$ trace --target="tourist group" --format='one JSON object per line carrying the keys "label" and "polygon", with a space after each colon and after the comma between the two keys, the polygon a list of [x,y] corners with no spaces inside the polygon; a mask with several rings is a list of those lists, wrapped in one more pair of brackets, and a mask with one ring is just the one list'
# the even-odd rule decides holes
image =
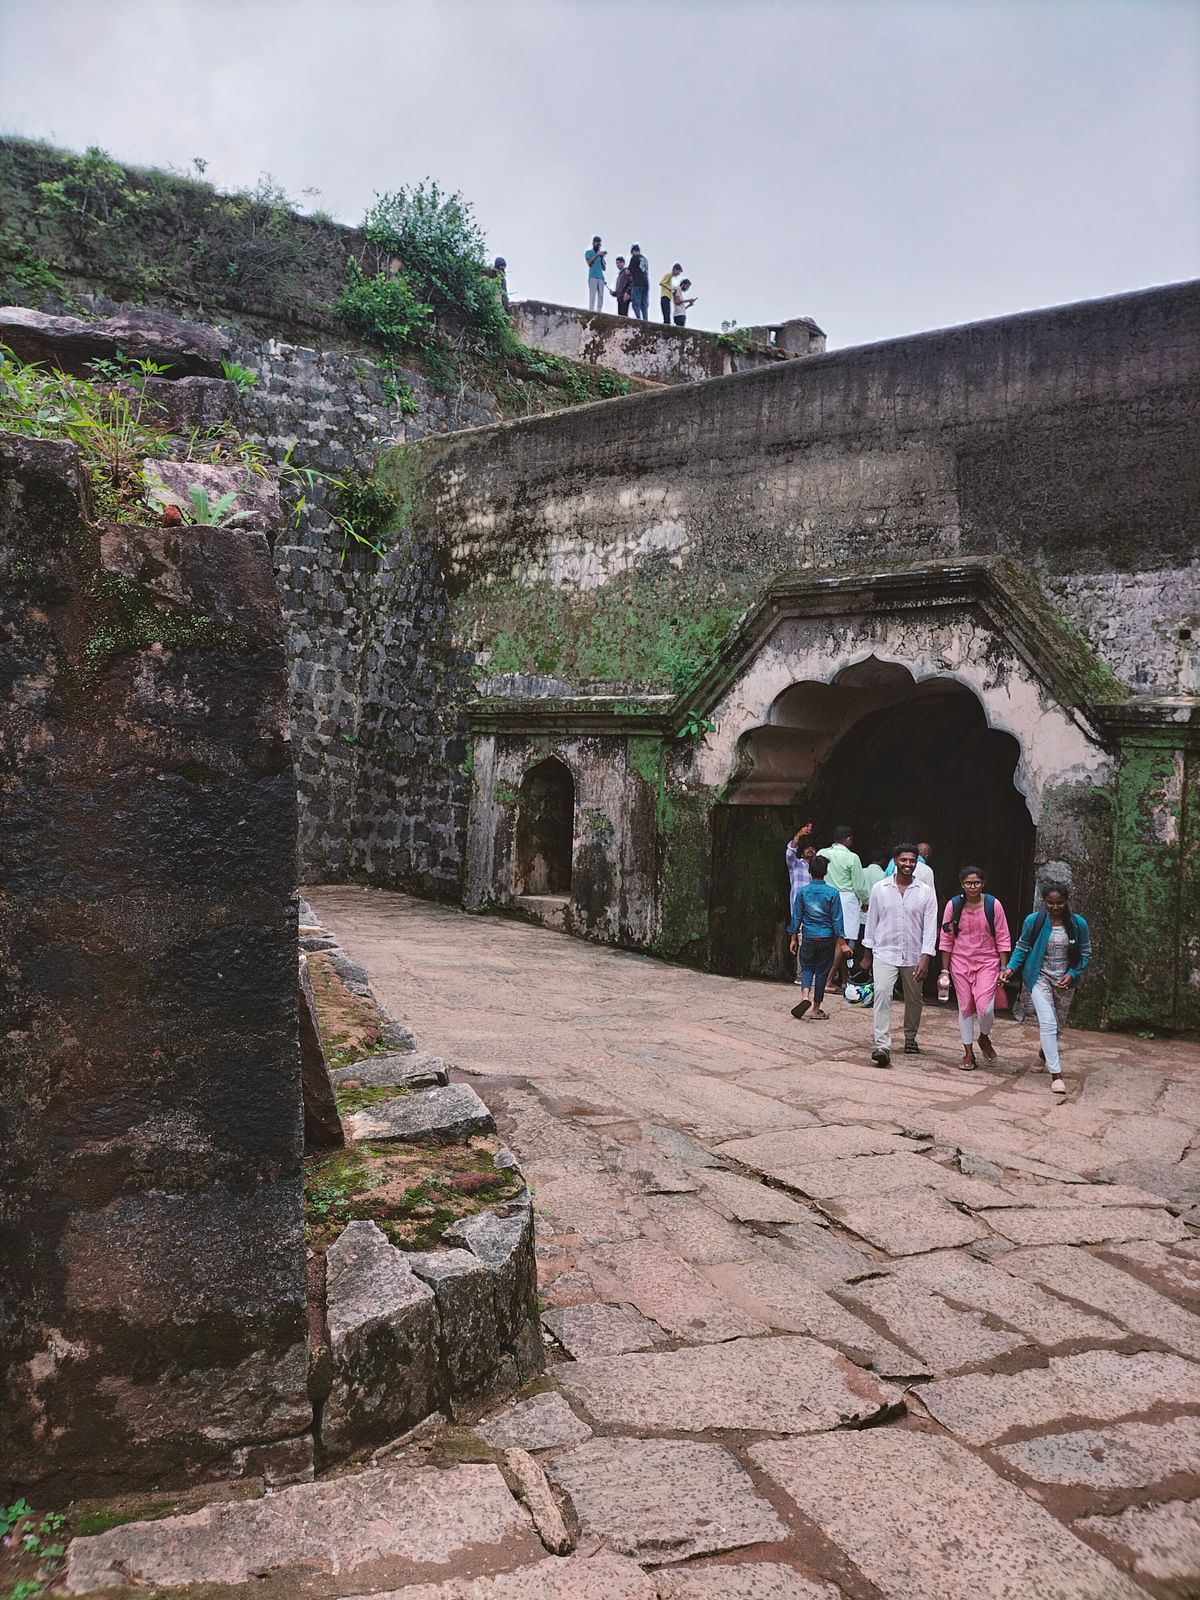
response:
{"label": "tourist group", "polygon": [[[604,312],[606,295],[616,298],[618,315],[627,316],[631,309],[636,319],[648,320],[649,311],[650,271],[648,260],[637,243],[631,245],[629,257],[617,255],[615,287],[609,287],[607,279],[607,255],[600,236],[595,236],[585,255],[588,271],[588,303],[590,312]],[[686,325],[688,309],[695,303],[696,297],[687,295],[692,281],[684,276],[681,264],[676,263],[659,280],[662,323],[682,327]]]}
{"label": "tourist group", "polygon": [[951,984],[958,1000],[963,1071],[976,1068],[975,1041],[986,1061],[997,1059],[991,1036],[997,1004],[1007,1005],[1007,987],[1020,980],[1027,1005],[1037,1014],[1041,1056],[1054,1094],[1064,1095],[1060,1037],[1074,993],[1091,958],[1088,922],[1070,907],[1068,887],[1056,881],[1043,885],[1041,908],[1026,917],[1014,948],[1003,905],[986,890],[984,873],[971,864],[959,871],[960,892],[947,901],[939,921],[929,842],[896,844],[886,868],[878,857],[864,869],[849,826],[835,827],[830,845],[818,851],[811,841],[812,823],[805,823],[786,844],[791,910],[788,932],[802,994],[792,1013],[797,1019],[824,1020],[823,1001],[827,985],[842,982],[845,998],[856,1003],[872,1002],[874,1019],[873,1065],[890,1067],[893,992],[899,983],[904,999],[904,1053],[918,1055],[923,985],[935,956],[940,955],[939,997],[948,1000]]}

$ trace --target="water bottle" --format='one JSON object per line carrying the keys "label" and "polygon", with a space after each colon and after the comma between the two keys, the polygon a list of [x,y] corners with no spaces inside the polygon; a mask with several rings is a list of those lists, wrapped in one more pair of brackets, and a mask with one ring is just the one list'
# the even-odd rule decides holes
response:
{"label": "water bottle", "polygon": [[951,984],[949,973],[944,970],[939,974],[937,982],[937,997],[940,1004],[949,1002]]}

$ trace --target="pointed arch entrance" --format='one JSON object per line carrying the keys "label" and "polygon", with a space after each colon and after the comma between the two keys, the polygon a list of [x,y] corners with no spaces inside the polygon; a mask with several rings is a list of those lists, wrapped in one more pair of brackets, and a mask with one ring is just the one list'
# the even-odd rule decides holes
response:
{"label": "pointed arch entrance", "polygon": [[1032,901],[1036,832],[1027,802],[1014,783],[1022,752],[1016,737],[989,726],[982,705],[970,688],[947,676],[916,681],[905,666],[871,657],[839,672],[832,681],[793,683],[777,696],[763,724],[743,734],[730,801],[714,810],[710,929],[712,962],[716,970],[734,975],[784,976],[789,969],[786,947],[787,898],[784,846],[801,822],[812,820],[817,843],[829,843],[833,827],[844,823],[855,829],[855,847],[865,863],[874,852],[886,858],[898,837],[930,840],[940,904],[956,890],[960,866],[978,864],[1014,920]]}

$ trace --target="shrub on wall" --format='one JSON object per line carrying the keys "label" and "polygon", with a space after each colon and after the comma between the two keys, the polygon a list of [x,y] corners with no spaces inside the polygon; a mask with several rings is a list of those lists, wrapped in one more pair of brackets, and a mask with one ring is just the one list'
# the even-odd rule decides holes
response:
{"label": "shrub on wall", "polygon": [[364,218],[365,238],[401,265],[398,269],[415,284],[437,312],[447,314],[462,325],[468,344],[478,354],[514,353],[518,345],[500,300],[498,281],[487,266],[486,242],[468,201],[459,193],[445,194],[433,180],[428,180],[381,196]]}

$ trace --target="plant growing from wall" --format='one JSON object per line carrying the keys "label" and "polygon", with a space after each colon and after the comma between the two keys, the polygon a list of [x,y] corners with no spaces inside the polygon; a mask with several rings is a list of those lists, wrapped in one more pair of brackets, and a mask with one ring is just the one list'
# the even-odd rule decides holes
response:
{"label": "plant growing from wall", "polygon": [[716,724],[690,708],[685,714],[683,721],[676,734],[677,739],[690,743],[700,743],[707,734],[716,730]]}
{"label": "plant growing from wall", "polygon": [[225,379],[234,383],[240,392],[247,392],[258,385],[258,377],[252,370],[233,360],[223,359],[221,363],[222,373]]}
{"label": "plant growing from wall", "polygon": [[385,552],[384,537],[395,525],[399,507],[396,495],[377,479],[354,475],[336,482],[336,519],[343,530],[344,538],[356,542],[378,556]]}
{"label": "plant growing from wall", "polygon": [[394,406],[405,416],[416,414],[420,409],[420,403],[410,384],[394,368],[382,367],[376,369],[381,391],[386,402]]}
{"label": "plant growing from wall", "polygon": [[422,347],[431,336],[433,307],[419,297],[405,273],[367,275],[355,259],[347,262],[346,281],[335,308],[354,332],[392,354],[403,354]]}
{"label": "plant growing from wall", "polygon": [[735,320],[724,320],[721,325],[721,331],[716,340],[719,347],[730,354],[743,354],[752,344],[752,336],[749,329],[739,327]]}
{"label": "plant growing from wall", "polygon": [[364,219],[364,233],[382,259],[394,260],[438,313],[448,313],[462,325],[471,351],[492,355],[516,351],[516,339],[500,300],[498,283],[486,263],[486,242],[469,202],[458,192],[446,193],[433,179],[380,196]]}
{"label": "plant growing from wall", "polygon": [[172,453],[172,441],[161,431],[162,411],[145,395],[146,367],[157,369],[152,362],[120,367],[121,377],[97,383],[34,363],[22,363],[9,349],[0,345],[0,429],[27,436],[66,440],[76,445],[89,472],[100,511],[113,517],[136,516],[144,491],[140,462],[146,457],[162,459]]}
{"label": "plant growing from wall", "polygon": [[78,242],[96,231],[114,229],[124,222],[130,213],[144,209],[151,198],[146,192],[131,187],[124,168],[99,147],[89,146],[82,156],[71,155],[64,157],[64,169],[60,178],[41,181],[37,186],[39,215],[62,218]]}
{"label": "plant growing from wall", "polygon": [[230,490],[212,501],[206,487],[192,483],[188,488],[188,502],[184,507],[160,487],[153,488],[147,496],[147,504],[160,512],[171,506],[178,509],[185,524],[197,526],[228,527],[250,519],[254,513],[250,510],[235,510],[238,494],[237,490]]}

